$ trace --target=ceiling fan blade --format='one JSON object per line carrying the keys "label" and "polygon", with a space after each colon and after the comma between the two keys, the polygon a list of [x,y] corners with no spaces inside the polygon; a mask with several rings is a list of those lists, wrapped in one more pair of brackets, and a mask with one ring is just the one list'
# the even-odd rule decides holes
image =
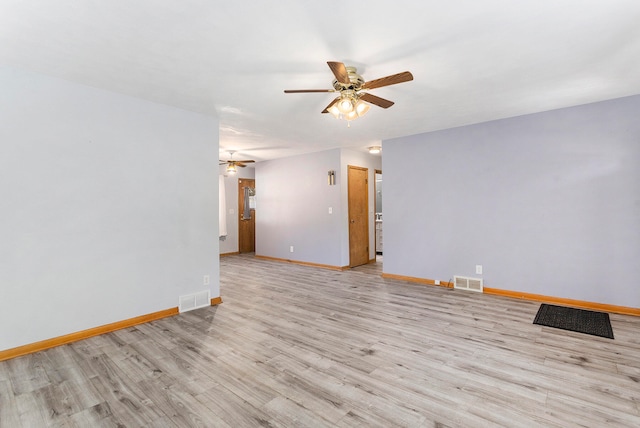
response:
{"label": "ceiling fan blade", "polygon": [[330,112],[328,110],[336,103],[337,103],[340,98],[341,97],[337,97],[328,105],[327,106],[321,113],[326,113]]}
{"label": "ceiling fan blade", "polygon": [[302,89],[300,90],[284,90],[285,93],[322,93],[335,92],[335,90],[333,89]]}
{"label": "ceiling fan blade", "polygon": [[236,162],[235,165],[235,166],[239,167],[243,167],[243,168],[247,166],[247,165],[240,163]]}
{"label": "ceiling fan blade", "polygon": [[364,89],[372,89],[392,85],[409,81],[413,80],[413,76],[410,72],[406,71],[404,72],[388,76],[370,81],[366,81],[362,87]]}
{"label": "ceiling fan blade", "polygon": [[237,160],[234,162],[239,163],[253,163],[256,161],[254,160]]}
{"label": "ceiling fan blade", "polygon": [[351,84],[346,67],[342,62],[327,62],[338,82],[349,85]]}
{"label": "ceiling fan blade", "polygon": [[360,95],[360,99],[362,100],[378,106],[386,109],[394,105],[394,102],[388,100],[368,93],[365,93]]}

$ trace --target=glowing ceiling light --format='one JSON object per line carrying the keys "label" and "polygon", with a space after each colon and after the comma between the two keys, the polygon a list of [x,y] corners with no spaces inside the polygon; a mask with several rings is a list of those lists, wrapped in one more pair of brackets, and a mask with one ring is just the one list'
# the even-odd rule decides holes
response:
{"label": "glowing ceiling light", "polygon": [[346,97],[342,99],[337,103],[338,110],[344,114],[346,114],[351,113],[354,109],[354,105],[353,101],[351,97]]}
{"label": "glowing ceiling light", "polygon": [[359,99],[359,96],[354,91],[346,91],[341,94],[341,98],[330,107],[329,107],[327,111],[332,114],[335,118],[347,120],[349,122],[365,115],[369,111],[370,105]]}

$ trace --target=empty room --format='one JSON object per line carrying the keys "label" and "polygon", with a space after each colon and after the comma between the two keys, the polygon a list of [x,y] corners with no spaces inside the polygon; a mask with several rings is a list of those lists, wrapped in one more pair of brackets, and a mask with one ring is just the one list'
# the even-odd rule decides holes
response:
{"label": "empty room", "polygon": [[629,0],[491,1],[295,2],[0,0],[0,253],[0,428],[41,427],[565,427],[640,426],[640,120],[640,3]]}

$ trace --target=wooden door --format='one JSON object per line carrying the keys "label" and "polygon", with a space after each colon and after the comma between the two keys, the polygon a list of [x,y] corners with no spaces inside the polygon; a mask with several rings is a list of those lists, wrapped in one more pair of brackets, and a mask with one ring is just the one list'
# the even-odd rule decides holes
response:
{"label": "wooden door", "polygon": [[[245,188],[255,190],[255,179],[238,179],[238,205],[239,227],[239,253],[255,252],[255,209],[249,208],[245,213],[245,201],[247,201]],[[245,214],[251,214],[247,219]]]}
{"label": "wooden door", "polygon": [[350,259],[349,263],[350,267],[366,264],[369,262],[369,237],[368,214],[368,169],[360,167],[348,166],[348,202],[349,224],[349,239]]}

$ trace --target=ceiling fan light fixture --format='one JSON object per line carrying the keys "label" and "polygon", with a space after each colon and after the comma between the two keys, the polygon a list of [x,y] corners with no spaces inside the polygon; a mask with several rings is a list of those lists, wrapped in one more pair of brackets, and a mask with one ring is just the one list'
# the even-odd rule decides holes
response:
{"label": "ceiling fan light fixture", "polygon": [[335,104],[328,109],[328,110],[335,118],[339,119],[341,113],[337,106]]}
{"label": "ceiling fan light fixture", "polygon": [[228,165],[226,169],[226,172],[231,174],[235,174],[237,171],[236,165],[232,163],[228,164]]}
{"label": "ceiling fan light fixture", "polygon": [[348,114],[352,112],[354,109],[354,104],[353,100],[351,96],[347,96],[343,98],[337,103],[337,107],[340,112],[344,114]]}
{"label": "ceiling fan light fixture", "polygon": [[370,147],[369,148],[369,153],[372,154],[377,154],[381,152],[381,146],[372,146]]}
{"label": "ceiling fan light fixture", "polygon": [[351,121],[363,116],[367,113],[370,108],[370,105],[360,99],[356,94],[350,93],[342,94],[342,98],[326,110],[333,115],[337,119],[342,119],[350,122]]}
{"label": "ceiling fan light fixture", "polygon": [[353,110],[345,115],[345,119],[348,121],[354,120],[358,118],[359,117],[356,110]]}
{"label": "ceiling fan light fixture", "polygon": [[358,100],[355,107],[355,110],[359,118],[363,116],[369,111],[370,107],[370,105],[361,100]]}

